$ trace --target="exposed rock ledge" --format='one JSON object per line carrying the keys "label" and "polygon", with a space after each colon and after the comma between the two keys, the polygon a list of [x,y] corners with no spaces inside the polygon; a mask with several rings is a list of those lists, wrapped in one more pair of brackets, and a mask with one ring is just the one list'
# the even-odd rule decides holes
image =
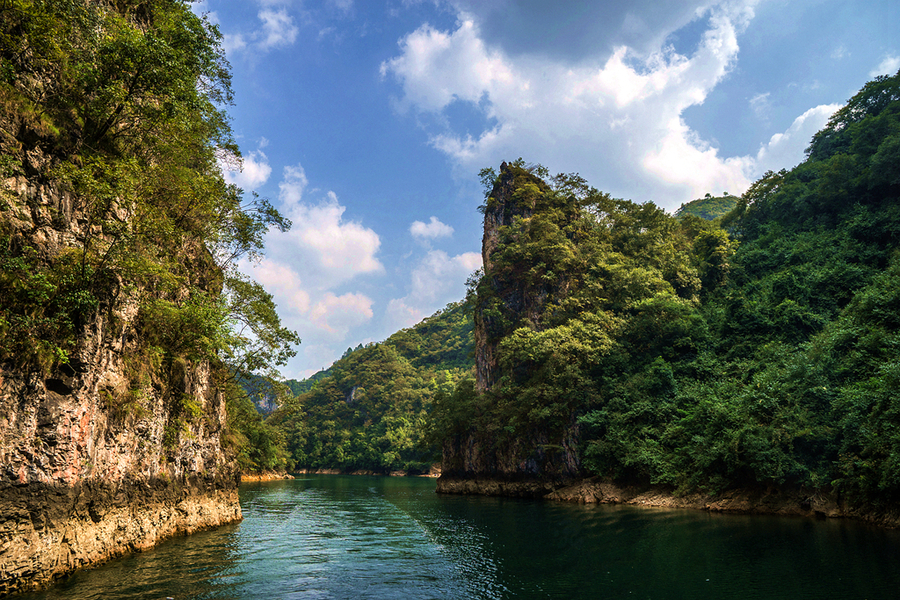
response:
{"label": "exposed rock ledge", "polygon": [[0,554],[3,558],[0,573],[0,595],[41,588],[79,569],[94,566],[129,552],[148,549],[166,538],[187,534],[241,520],[241,512],[236,488],[224,489],[221,484],[208,485],[203,482],[176,482],[159,479],[153,481],[115,486],[85,482],[70,486],[32,484],[6,490],[0,503]]}
{"label": "exposed rock ledge", "polygon": [[241,473],[241,483],[250,482],[255,482],[274,481],[294,479],[294,477],[286,472],[266,471],[267,472],[255,473]]}
{"label": "exposed rock ledge", "polygon": [[596,477],[573,482],[521,481],[507,481],[492,479],[473,479],[442,477],[437,482],[437,493],[539,498],[547,500],[578,503],[626,504],[640,506],[696,509],[717,512],[834,518],[852,518],[891,528],[900,527],[900,508],[881,510],[870,507],[849,505],[830,494],[800,489],[792,490],[780,490],[776,488],[746,489],[729,490],[715,496],[701,493],[677,496],[670,489],[658,486],[622,486]]}

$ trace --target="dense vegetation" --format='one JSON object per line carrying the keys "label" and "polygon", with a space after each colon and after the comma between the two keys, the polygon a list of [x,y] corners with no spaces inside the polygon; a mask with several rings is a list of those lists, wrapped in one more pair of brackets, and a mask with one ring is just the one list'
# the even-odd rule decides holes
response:
{"label": "dense vegetation", "polygon": [[440,457],[435,433],[428,428],[428,419],[435,396],[450,393],[460,379],[471,375],[473,337],[471,317],[466,312],[462,303],[452,304],[413,327],[399,331],[383,342],[350,350],[325,373],[315,375],[310,382],[286,382],[290,388],[311,388],[297,396],[283,400],[282,405],[266,422],[284,432],[290,457],[296,468],[315,469],[322,468],[387,472],[394,470],[425,471]]}
{"label": "dense vegetation", "polygon": [[[869,82],[812,140],[806,161],[791,171],[768,172],[739,199],[724,194],[689,203],[673,218],[655,206],[610,198],[573,174],[549,178],[544,170],[514,162],[515,201],[529,209],[500,229],[490,271],[472,280],[469,298],[386,340],[350,351],[327,371],[289,388],[247,389],[248,373],[269,372],[287,360],[298,337],[281,326],[269,295],[234,269],[238,258],[258,256],[266,229],[290,226],[268,203],[223,182],[218,163],[223,154],[238,156],[223,108],[232,95],[218,30],[178,0],[0,0],[0,175],[65,198],[72,206],[40,217],[69,236],[64,249],[29,237],[37,205],[7,189],[0,196],[0,361],[45,375],[70,367],[79,337],[91,320],[128,300],[138,311],[128,353],[130,391],[109,401],[112,412],[125,418],[140,412],[143,391],[153,384],[171,405],[167,436],[176,440],[187,422],[204,417],[192,399],[170,391],[167,384],[188,366],[210,361],[228,397],[231,437],[242,468],[255,470],[287,467],[382,471],[428,468],[444,440],[477,432],[499,447],[544,438],[543,455],[561,451],[556,441],[575,431],[582,470],[607,477],[670,485],[680,491],[763,485],[833,489],[852,499],[887,505],[900,499],[900,197],[900,73]],[[478,394],[472,373],[473,321],[467,305],[482,319],[486,341],[496,346],[496,379]],[[278,394],[280,407],[264,422],[252,403],[251,394]],[[487,170],[486,212],[493,207],[495,174]],[[522,306],[510,306],[508,289],[524,293]]]}
{"label": "dense vegetation", "polygon": [[[446,435],[486,434],[499,446],[534,437],[534,432],[580,431],[580,461],[585,471],[619,480],[667,484],[678,490],[718,491],[731,486],[802,486],[835,490],[848,498],[886,505],[900,498],[900,354],[900,74],[871,81],[812,140],[806,161],[791,171],[770,172],[754,184],[721,221],[710,222],[691,215],[672,218],[654,206],[612,199],[573,176],[545,177],[546,173],[515,162],[515,202],[534,211],[501,228],[491,270],[473,286],[473,301],[491,341],[497,344],[498,378],[482,395],[466,380],[439,404],[435,416]],[[540,300],[519,311],[508,307],[510,281]],[[490,210],[501,181],[489,177],[486,210]]]}
{"label": "dense vegetation", "polygon": [[[296,334],[281,327],[269,294],[235,270],[236,259],[258,256],[268,227],[286,228],[290,225],[263,199],[246,199],[240,190],[223,182],[218,160],[222,153],[239,156],[222,106],[231,100],[230,76],[216,27],[178,0],[3,0],[0,33],[0,177],[17,178],[71,200],[71,209],[52,212],[48,221],[68,239],[64,247],[33,242],[23,228],[28,211],[40,211],[8,190],[0,199],[0,360],[48,373],[68,365],[85,326],[97,315],[126,301],[137,305],[136,331],[128,332],[131,392],[108,401],[120,413],[139,410],[142,392],[151,383],[161,389],[172,405],[167,437],[176,440],[183,422],[202,417],[192,399],[167,391],[166,375],[205,360],[217,366],[221,385],[228,388],[229,403],[242,402],[242,391],[233,382],[239,373],[271,370],[292,355]],[[240,448],[249,440],[238,417],[233,439]],[[260,466],[247,458],[244,468]]]}
{"label": "dense vegetation", "polygon": [[674,216],[683,218],[691,215],[708,220],[713,220],[717,218],[722,217],[734,209],[739,201],[739,198],[726,193],[718,197],[708,194],[703,198],[697,199],[681,205],[677,211],[675,211]]}

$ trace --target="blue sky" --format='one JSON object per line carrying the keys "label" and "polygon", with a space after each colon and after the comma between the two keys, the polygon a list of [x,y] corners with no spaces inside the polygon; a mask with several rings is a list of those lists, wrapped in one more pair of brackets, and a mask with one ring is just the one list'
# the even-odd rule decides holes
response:
{"label": "blue sky", "polygon": [[478,0],[322,0],[206,0],[193,6],[220,26],[234,77],[235,105],[228,109],[243,155],[243,169],[225,172],[228,180],[268,198],[295,224],[289,233],[270,232],[265,259],[243,268],[273,294],[283,321],[304,339],[283,375],[300,379],[333,363],[348,347],[382,339],[463,297],[466,277],[480,266],[482,191],[476,175],[481,168],[520,157],[556,172],[578,172],[594,186],[619,198],[653,202],[671,211],[706,192],[739,194],[768,169],[790,168],[801,161],[812,134],[824,125],[831,113],[874,76],[900,70],[900,4],[894,0],[739,0],[718,2]]}

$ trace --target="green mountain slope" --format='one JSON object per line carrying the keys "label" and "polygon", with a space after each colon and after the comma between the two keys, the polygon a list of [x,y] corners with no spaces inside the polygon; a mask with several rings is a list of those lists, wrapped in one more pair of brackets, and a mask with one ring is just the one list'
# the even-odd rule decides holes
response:
{"label": "green mountain slope", "polygon": [[739,198],[735,196],[726,194],[717,198],[707,193],[706,197],[694,200],[684,204],[674,213],[675,217],[683,218],[690,215],[710,220],[723,216],[731,211],[737,205]]}
{"label": "green mountain slope", "polygon": [[[442,401],[436,415],[445,434],[444,466],[460,476],[545,477],[593,473],[618,480],[666,484],[678,490],[716,491],[735,486],[798,486],[838,492],[855,502],[886,506],[900,498],[900,435],[894,426],[900,407],[900,345],[900,90],[900,74],[871,81],[814,137],[805,162],[789,172],[766,173],[717,224],[694,217],[672,218],[653,206],[614,200],[565,176],[542,182],[519,163],[504,167],[486,205],[486,231],[495,241],[475,298],[478,388],[467,382]],[[475,460],[469,448],[481,449]]]}
{"label": "green mountain slope", "polygon": [[471,372],[473,339],[471,318],[466,313],[463,303],[455,303],[413,327],[399,331],[383,342],[354,349],[324,372],[305,382],[288,382],[289,387],[308,390],[286,401],[266,422],[285,433],[289,451],[298,468],[324,468],[386,472],[399,469],[425,472],[436,458],[440,450],[428,435],[428,418],[435,395],[452,390],[456,382]]}

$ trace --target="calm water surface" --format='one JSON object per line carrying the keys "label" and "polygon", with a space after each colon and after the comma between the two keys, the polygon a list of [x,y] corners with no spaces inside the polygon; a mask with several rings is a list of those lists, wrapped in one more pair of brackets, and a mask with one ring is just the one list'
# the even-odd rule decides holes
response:
{"label": "calm water surface", "polygon": [[900,532],[880,530],[852,522],[707,514],[703,512],[608,506],[569,505],[519,500],[435,495],[433,479],[310,476],[298,480],[244,485],[240,491],[245,520],[240,524],[169,541],[150,551],[125,557],[93,570],[81,572],[44,593],[20,596],[21,600],[228,599],[469,599],[517,598],[664,599],[897,599],[900,595]]}

